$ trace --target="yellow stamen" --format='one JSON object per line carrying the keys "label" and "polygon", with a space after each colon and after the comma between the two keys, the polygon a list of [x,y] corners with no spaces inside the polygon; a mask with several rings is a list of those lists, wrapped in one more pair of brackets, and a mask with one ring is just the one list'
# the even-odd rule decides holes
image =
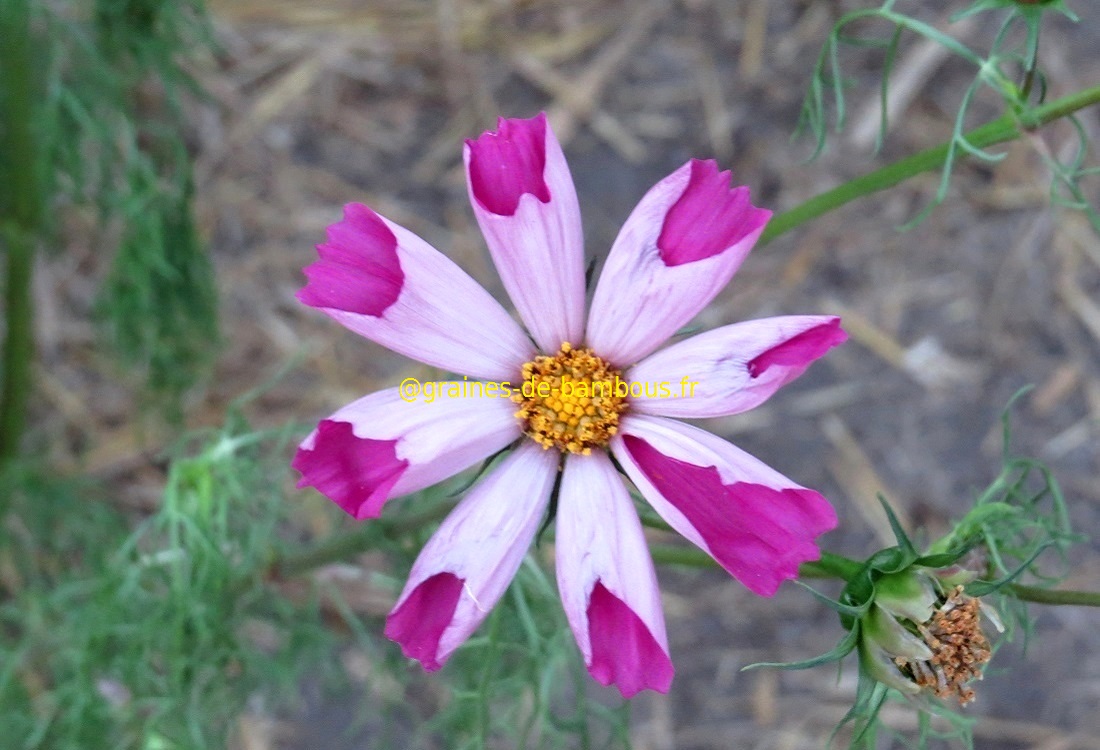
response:
{"label": "yellow stamen", "polygon": [[621,378],[621,373],[587,348],[576,349],[566,341],[556,355],[540,355],[523,366],[521,388],[510,398],[521,407],[514,415],[523,423],[525,433],[546,449],[553,448],[589,456],[592,449],[605,446],[616,432],[619,417],[625,409],[628,388]]}

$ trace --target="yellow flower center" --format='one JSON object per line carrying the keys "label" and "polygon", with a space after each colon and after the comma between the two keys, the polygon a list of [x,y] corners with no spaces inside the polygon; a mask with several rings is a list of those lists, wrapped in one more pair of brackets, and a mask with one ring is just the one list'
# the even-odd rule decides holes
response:
{"label": "yellow flower center", "polygon": [[617,431],[619,417],[627,405],[625,401],[629,389],[620,372],[588,349],[575,349],[566,341],[555,356],[541,355],[523,365],[521,386],[511,399],[521,406],[515,415],[524,424],[524,432],[543,447],[587,455],[595,448],[605,446]]}

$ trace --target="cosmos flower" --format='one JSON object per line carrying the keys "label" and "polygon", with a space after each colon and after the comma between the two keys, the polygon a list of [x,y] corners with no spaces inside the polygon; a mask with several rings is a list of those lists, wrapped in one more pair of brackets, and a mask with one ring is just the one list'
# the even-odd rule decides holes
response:
{"label": "cosmos flower", "polygon": [[[604,264],[586,317],[585,258],[578,200],[562,150],[543,113],[531,119],[501,119],[497,130],[465,143],[464,157],[470,201],[499,274],[524,326],[453,262],[416,235],[360,204],[346,205],[343,220],[331,226],[297,298],[373,342],[462,378],[417,399],[394,387],[371,394],[335,412],[302,442],[293,463],[303,486],[313,486],[357,519],[378,517],[389,500],[441,482],[511,446],[515,447],[460,502],[421,551],[384,631],[427,670],[437,670],[482,622],[512,580],[545,516],[558,483],[555,537],[557,580],[567,618],[591,675],[629,697],[643,689],[668,690],[673,674],[658,587],[640,522],[617,465],[665,521],[756,594],[769,596],[805,562],[820,557],[814,538],[837,525],[829,503],[721,438],[678,420],[733,415],[756,407],[846,337],[834,316],[787,316],[733,324],[661,347],[725,287],[763,230],[771,212],[752,206],[747,187],[730,188],[730,176],[711,161],[692,160],[652,187],[626,221]],[[494,387],[470,389],[470,378],[494,383]],[[627,382],[627,392],[597,385]]]}

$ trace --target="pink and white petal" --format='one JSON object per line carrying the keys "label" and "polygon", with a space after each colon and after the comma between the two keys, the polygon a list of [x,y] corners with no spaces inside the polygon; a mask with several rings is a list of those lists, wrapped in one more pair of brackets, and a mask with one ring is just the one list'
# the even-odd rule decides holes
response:
{"label": "pink and white petal", "polygon": [[327,228],[328,241],[317,247],[320,259],[303,270],[309,282],[297,295],[303,303],[318,308],[351,330],[394,351],[448,371],[493,380],[506,380],[517,375],[523,363],[533,358],[535,350],[521,328],[495,299],[452,261],[411,232],[382,217],[363,204],[345,205],[343,220]]}
{"label": "pink and white petal", "polygon": [[453,573],[444,572],[431,575],[413,590],[387,617],[385,636],[399,643],[405,656],[420,661],[425,671],[436,671],[442,667],[447,657],[439,657],[439,644],[446,630],[450,627],[464,589],[464,582]]}
{"label": "pink and white petal", "polygon": [[762,232],[771,212],[751,206],[748,187],[730,188],[730,172],[719,172],[715,161],[692,160],[653,187],[642,199],[622,228],[608,256],[595,290],[587,328],[586,344],[620,369],[635,364],[688,322],[726,286]]}
{"label": "pink and white petal", "polygon": [[399,643],[407,657],[419,660],[427,671],[439,669],[456,649],[475,631],[506,589],[518,569],[545,514],[556,475],[559,455],[527,440],[475,486],[444,521],[419,554],[404,589],[387,620],[385,636]]}
{"label": "pink and white petal", "polygon": [[681,422],[643,415],[629,415],[622,420],[619,433],[612,439],[611,448],[624,470],[656,511],[679,533],[711,555],[722,567],[758,595],[772,596],[784,580],[796,578],[800,564],[821,557],[814,538],[836,526],[836,514],[826,499],[818,493],[798,485],[755,458],[713,434]]}
{"label": "pink and white petal", "polygon": [[667,693],[674,673],[669,651],[657,580],[640,523],[629,495],[607,455],[601,452],[589,456],[569,455],[565,462],[555,526],[557,579],[567,617],[590,674],[603,685],[615,684],[626,699],[646,688]]}
{"label": "pink and white petal", "polygon": [[472,382],[435,383],[431,402],[423,392],[419,401],[405,402],[398,387],[376,392],[345,406],[326,419],[302,442],[291,465],[303,475],[297,487],[313,486],[357,519],[378,517],[388,499],[417,491],[453,476],[506,447],[521,435],[520,425],[513,415],[514,406],[508,398],[474,394]]}
{"label": "pink and white petal", "polygon": [[556,352],[564,341],[579,345],[584,332],[585,277],[583,236],[579,206],[574,186],[563,152],[543,112],[531,119],[498,119],[497,132],[487,132],[475,140],[467,140],[464,149],[468,190],[473,209],[505,288],[541,351]]}
{"label": "pink and white petal", "polygon": [[396,450],[397,440],[378,440],[356,437],[351,423],[323,420],[299,448],[292,462],[292,467],[302,475],[296,487],[314,487],[349,514],[358,519],[377,517],[386,501],[393,496],[393,487],[408,467],[408,461],[397,457]]}
{"label": "pink and white petal", "polygon": [[626,379],[637,382],[668,384],[672,398],[631,397],[631,408],[639,413],[682,418],[707,418],[741,413],[760,405],[780,388],[800,376],[812,362],[846,339],[847,335],[840,327],[840,318],[828,316],[784,316],[733,324],[697,335],[652,354],[627,372]]}

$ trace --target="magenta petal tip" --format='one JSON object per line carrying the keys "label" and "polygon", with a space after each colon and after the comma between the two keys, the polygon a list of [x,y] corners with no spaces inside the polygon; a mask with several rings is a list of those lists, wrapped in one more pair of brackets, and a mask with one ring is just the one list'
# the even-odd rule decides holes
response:
{"label": "magenta petal tip", "polygon": [[654,488],[681,513],[697,534],[707,550],[723,568],[753,592],[762,596],[773,596],[783,581],[796,578],[800,563],[819,559],[820,551],[815,542],[815,537],[837,526],[835,511],[819,493],[796,486],[769,486],[756,481],[724,482],[716,466],[701,466],[666,455],[642,438],[627,434],[623,439],[627,452]]}
{"label": "magenta petal tip", "polygon": [[343,220],[327,228],[328,241],[316,247],[321,259],[302,270],[308,282],[296,295],[301,302],[312,307],[337,310],[378,317],[396,302],[405,280],[397,254],[398,241],[393,232],[375,212],[365,205],[352,203],[345,206]]}
{"label": "magenta petal tip", "polygon": [[463,581],[452,573],[439,573],[422,582],[387,618],[384,634],[389,639],[399,643],[405,656],[420,661],[426,671],[438,671],[446,660],[438,658],[439,644],[443,634],[452,621],[462,589]]}
{"label": "magenta petal tip", "polygon": [[494,214],[508,216],[515,213],[522,195],[531,193],[542,203],[548,203],[551,196],[545,177],[546,161],[546,134],[547,124],[545,112],[528,119],[498,119],[497,131],[483,133],[478,139],[465,141],[470,153],[469,166],[469,178],[473,196],[486,210]]}
{"label": "magenta petal tip", "polygon": [[674,674],[674,669],[670,658],[639,616],[625,603],[605,588],[598,580],[592,591],[587,614],[592,651],[591,662],[588,667],[590,674],[603,685],[615,684],[625,698],[630,698],[642,690],[647,689],[668,693]]}
{"label": "magenta petal tip", "polygon": [[661,260],[670,267],[702,260],[721,253],[762,228],[771,216],[772,212],[754,207],[750,202],[749,189],[743,186],[730,188],[731,171],[719,171],[715,161],[692,159],[687,187],[666,214],[657,242]]}
{"label": "magenta petal tip", "polygon": [[803,369],[830,349],[846,341],[849,335],[840,327],[840,317],[835,317],[826,322],[805,331],[762,353],[746,364],[751,378],[757,378],[772,366],[779,366]]}
{"label": "magenta petal tip", "polygon": [[408,462],[396,456],[396,441],[359,438],[355,435],[351,423],[324,420],[318,425],[311,447],[300,447],[292,462],[292,467],[301,474],[298,488],[312,486],[339,505],[346,512],[359,520],[378,517],[393,488],[408,466]]}

